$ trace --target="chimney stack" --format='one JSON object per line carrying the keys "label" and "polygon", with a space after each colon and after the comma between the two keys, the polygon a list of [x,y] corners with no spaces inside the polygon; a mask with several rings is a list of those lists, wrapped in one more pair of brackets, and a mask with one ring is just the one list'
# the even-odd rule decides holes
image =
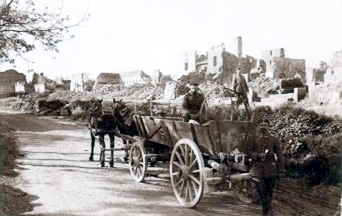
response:
{"label": "chimney stack", "polygon": [[240,36],[238,36],[238,53],[239,59],[242,55],[242,37]]}

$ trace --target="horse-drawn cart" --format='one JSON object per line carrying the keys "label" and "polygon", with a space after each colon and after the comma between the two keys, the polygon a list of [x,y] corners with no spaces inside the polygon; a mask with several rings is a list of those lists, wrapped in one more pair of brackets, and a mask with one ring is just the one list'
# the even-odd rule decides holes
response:
{"label": "horse-drawn cart", "polygon": [[134,115],[133,118],[138,130],[139,135],[134,137],[132,144],[130,148],[129,166],[132,177],[137,182],[142,182],[149,171],[157,162],[161,161],[169,164],[170,177],[173,191],[179,203],[190,208],[194,207],[199,203],[204,191],[210,191],[218,185],[224,184],[229,185],[236,180],[250,179],[248,171],[248,160],[244,150],[249,141],[254,140],[255,134],[255,128],[252,121],[212,120],[202,124],[191,123],[182,121],[182,119],[173,117],[163,117],[163,118],[148,116]]}

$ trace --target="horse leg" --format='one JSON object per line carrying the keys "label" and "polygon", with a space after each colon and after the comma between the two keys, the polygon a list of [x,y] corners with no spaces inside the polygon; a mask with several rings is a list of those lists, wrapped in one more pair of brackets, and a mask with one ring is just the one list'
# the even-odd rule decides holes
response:
{"label": "horse leg", "polygon": [[125,151],[124,149],[125,154],[123,158],[126,163],[128,160],[129,154],[128,153],[127,144],[127,140],[125,139],[123,139],[123,143],[124,147]]}
{"label": "horse leg", "polygon": [[90,154],[89,161],[93,161],[94,150],[95,142],[95,138],[92,132],[90,130],[91,140],[91,150]]}
{"label": "horse leg", "polygon": [[114,167],[114,148],[115,142],[114,144],[115,138],[114,133],[108,133],[108,135],[110,139],[111,156],[110,163],[110,167]]}
{"label": "horse leg", "polygon": [[100,161],[101,167],[104,167],[105,159],[105,147],[104,134],[100,134],[99,137],[100,144],[101,146]]}

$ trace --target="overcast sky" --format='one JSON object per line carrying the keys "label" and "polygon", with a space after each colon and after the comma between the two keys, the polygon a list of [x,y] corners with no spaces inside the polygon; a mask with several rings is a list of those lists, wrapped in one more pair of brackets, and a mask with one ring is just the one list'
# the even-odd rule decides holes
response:
{"label": "overcast sky", "polygon": [[[308,66],[317,66],[320,60],[329,61],[335,51],[342,50],[342,0],[206,0],[69,0],[64,2],[64,14],[70,14],[74,20],[79,20],[86,12],[91,15],[89,20],[81,26],[72,30],[75,38],[60,45],[60,53],[47,52],[37,50],[25,56],[36,63],[28,64],[18,59],[16,70],[25,73],[30,69],[38,73],[44,72],[50,78],[61,76],[70,78],[71,74],[85,72],[95,77],[101,72],[107,72],[141,70],[150,73],[155,69],[159,69],[164,73],[172,73],[175,67],[177,54],[185,51],[196,50],[201,54],[205,54],[209,47],[225,43],[226,50],[233,53],[237,52],[236,36],[242,36],[243,44],[243,54],[251,55],[256,58],[261,58],[262,50],[284,48],[286,57],[305,59]],[[49,6],[62,4],[59,0],[35,0],[41,4]],[[11,69],[10,65],[0,65],[0,71]]]}

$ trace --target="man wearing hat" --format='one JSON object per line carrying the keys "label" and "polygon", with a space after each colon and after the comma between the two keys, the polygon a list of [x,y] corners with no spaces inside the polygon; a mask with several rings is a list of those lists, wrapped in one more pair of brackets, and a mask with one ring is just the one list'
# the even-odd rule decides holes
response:
{"label": "man wearing hat", "polygon": [[185,122],[187,122],[191,119],[198,121],[200,120],[199,117],[199,113],[200,111],[205,98],[203,94],[199,88],[197,83],[192,83],[188,86],[190,90],[189,91],[184,97],[183,103],[182,106],[184,110],[183,113],[183,117]]}
{"label": "man wearing hat", "polygon": [[281,147],[278,139],[270,135],[268,131],[269,125],[269,120],[263,120],[257,127],[257,134],[255,142],[248,146],[248,150],[247,153],[249,158],[252,159],[252,164],[249,171],[256,182],[257,191],[260,197],[262,206],[262,215],[268,215],[271,206],[273,194],[273,190],[275,185],[276,178],[279,173],[284,173],[284,156],[283,158]]}
{"label": "man wearing hat", "polygon": [[232,88],[237,97],[236,105],[238,107],[243,103],[247,111],[249,109],[248,96],[247,97],[248,90],[248,86],[246,81],[244,77],[241,73],[241,68],[237,66],[236,71],[233,75],[232,84]]}

